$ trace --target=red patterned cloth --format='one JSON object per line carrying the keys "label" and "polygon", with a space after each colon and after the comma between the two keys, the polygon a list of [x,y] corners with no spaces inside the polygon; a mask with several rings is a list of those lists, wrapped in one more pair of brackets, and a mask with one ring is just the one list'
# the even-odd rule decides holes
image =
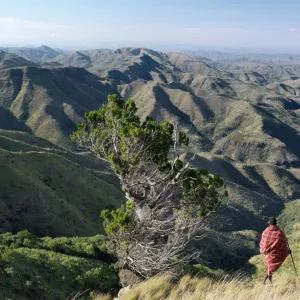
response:
{"label": "red patterned cloth", "polygon": [[288,247],[287,240],[283,231],[276,226],[271,225],[263,232],[260,244],[260,252],[265,254],[265,262],[267,266],[268,272],[269,275],[277,270],[285,260],[290,253],[290,251]]}

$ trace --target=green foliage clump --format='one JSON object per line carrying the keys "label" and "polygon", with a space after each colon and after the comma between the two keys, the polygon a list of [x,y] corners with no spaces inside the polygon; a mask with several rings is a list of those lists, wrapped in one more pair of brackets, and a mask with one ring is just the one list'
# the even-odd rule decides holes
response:
{"label": "green foliage clump", "polygon": [[[98,111],[91,111],[85,115],[87,122],[79,125],[77,131],[71,135],[71,139],[84,145],[87,144],[91,137],[95,139],[94,150],[107,159],[111,164],[117,174],[124,174],[128,172],[138,163],[142,156],[147,158],[152,162],[158,165],[163,169],[167,167],[170,168],[169,159],[169,151],[174,142],[173,137],[174,126],[167,121],[160,123],[155,122],[151,117],[147,117],[143,123],[136,114],[137,108],[134,102],[130,98],[125,102],[116,95],[109,95],[107,104],[102,106]],[[129,158],[128,153],[137,139],[141,145],[145,142],[148,146],[141,154],[137,151],[135,156]],[[185,133],[180,132],[179,137],[179,144],[187,145],[189,141]]]}
{"label": "green foliage clump", "polygon": [[106,225],[105,228],[106,233],[109,234],[115,233],[119,231],[123,231],[123,232],[127,231],[130,224],[134,224],[135,222],[133,217],[134,209],[135,206],[133,201],[127,200],[125,207],[126,208],[119,208],[115,210],[104,210],[101,212],[101,216],[104,220]]}
{"label": "green foliage clump", "polygon": [[15,249],[23,247],[32,248],[40,248],[41,242],[41,240],[37,237],[28,231],[26,229],[25,231],[21,231],[14,235],[11,233],[0,234],[0,245],[4,247],[9,247],[7,248]]}
{"label": "green foliage clump", "polygon": [[108,262],[114,262],[115,258],[112,256],[109,242],[106,237],[102,235],[98,235],[91,237],[61,237],[55,238],[47,237],[39,238],[34,235],[26,230],[25,231],[21,231],[14,235],[11,233],[0,234],[0,246],[7,247],[11,249],[17,249],[22,247],[40,249],[49,250],[60,253],[74,256],[83,257],[97,258]]}
{"label": "green foliage clump", "polygon": [[100,259],[104,261],[111,262],[115,261],[115,258],[111,254],[110,244],[105,236],[101,235],[97,235],[92,237],[66,237],[52,238],[46,237],[42,238],[43,243],[41,248],[70,255],[77,256],[96,258]]}
{"label": "green foliage clump", "polygon": [[185,267],[184,274],[188,274],[193,276],[200,277],[210,278],[219,279],[225,276],[225,271],[221,269],[215,270],[201,264],[198,264],[194,265],[186,265]]}
{"label": "green foliage clump", "polygon": [[100,290],[105,291],[109,291],[114,288],[118,287],[118,285],[116,285],[116,279],[117,281],[116,275],[112,267],[107,267],[107,265],[103,265],[92,269],[90,269],[82,274],[77,276],[75,280],[79,285],[83,287],[88,288],[93,291],[98,291]]}
{"label": "green foliage clump", "polygon": [[0,299],[65,299],[71,295],[81,291],[92,290],[104,292],[108,292],[119,288],[118,278],[114,264],[114,260],[109,253],[106,237],[100,235],[88,238],[39,238],[35,236],[27,231],[22,231],[15,235],[8,233],[0,235],[0,258],[1,260],[0,271],[1,280],[0,285]]}
{"label": "green foliage clump", "polygon": [[[224,187],[224,183],[219,175],[213,175],[209,174],[207,170],[199,169],[188,169],[184,175],[184,179],[182,183],[183,193],[181,204],[182,210],[191,214],[196,211],[200,217],[204,217],[215,210],[221,205],[221,201],[219,195],[220,188]],[[199,199],[210,199],[210,201],[201,202]],[[228,192],[225,189],[224,194],[225,198],[228,196]]]}

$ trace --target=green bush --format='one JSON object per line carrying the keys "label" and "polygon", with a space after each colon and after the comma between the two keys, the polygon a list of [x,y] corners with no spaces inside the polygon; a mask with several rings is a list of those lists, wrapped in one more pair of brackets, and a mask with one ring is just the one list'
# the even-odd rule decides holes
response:
{"label": "green bush", "polygon": [[[108,252],[107,241],[104,236],[98,235],[94,237],[84,238],[48,238],[39,238],[35,236],[27,231],[23,231],[14,235],[10,233],[0,234],[0,274],[1,278],[0,285],[0,299],[65,299],[71,295],[81,291],[95,291],[108,292],[119,289],[119,283],[117,274],[113,264],[111,262],[115,260]],[[98,259],[101,254],[104,259]]]}
{"label": "green bush", "polygon": [[75,256],[94,258],[97,258],[107,262],[115,262],[115,258],[111,255],[110,244],[106,237],[102,235],[98,235],[91,237],[65,237],[53,238],[49,237],[39,238],[29,232],[25,230],[26,231],[21,231],[14,235],[11,233],[0,234],[0,246],[8,247],[12,249],[16,249],[22,247],[49,250],[60,253]]}

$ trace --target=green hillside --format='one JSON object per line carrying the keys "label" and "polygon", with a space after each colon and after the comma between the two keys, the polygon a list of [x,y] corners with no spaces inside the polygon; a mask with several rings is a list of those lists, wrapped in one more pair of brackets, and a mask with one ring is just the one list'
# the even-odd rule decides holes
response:
{"label": "green hillside", "polygon": [[[105,208],[119,206],[123,197],[120,191],[118,180],[107,170],[107,166],[87,153],[76,153],[66,149],[74,148],[68,136],[81,120],[85,112],[98,108],[105,101],[110,88],[99,82],[97,77],[82,69],[63,68],[55,69],[31,68],[6,69],[0,73],[0,158],[1,162],[0,199],[1,214],[0,219],[0,232],[17,231],[27,229],[40,236],[90,236],[102,232],[102,222],[99,216],[101,210]],[[16,66],[20,60],[15,60]]]}
{"label": "green hillside", "polygon": [[99,214],[103,208],[120,205],[122,198],[120,191],[112,184],[107,183],[92,171],[59,155],[52,153],[32,151],[28,152],[10,152],[0,149],[1,173],[0,187],[1,225],[1,232],[11,231],[16,232],[25,228],[38,235],[65,236],[82,236],[93,235],[103,231]]}
{"label": "green hillside", "polygon": [[35,136],[29,133],[24,132],[20,131],[16,131],[6,130],[0,129],[0,134],[1,148],[8,151],[15,152],[26,152],[30,151],[52,153],[65,158],[81,165],[89,169],[97,171],[93,173],[100,177],[105,177],[105,181],[112,182],[117,188],[119,185],[118,179],[107,169],[107,165],[102,161],[100,161],[95,157],[86,152],[71,152],[51,143],[44,139]]}
{"label": "green hillside", "polygon": [[[91,110],[99,108],[101,104],[106,101],[106,96],[112,91],[111,88],[99,82],[99,78],[83,69],[67,68],[47,69],[41,68],[30,67],[26,68],[9,69],[0,72],[0,102],[1,114],[11,114],[5,118],[13,117],[15,122],[21,123],[29,129],[35,135],[43,138],[63,148],[71,148],[72,146],[68,135],[76,129],[76,125],[83,120],[84,113]],[[13,129],[13,127],[9,128],[6,125],[5,129]],[[2,111],[4,109],[10,112]]]}
{"label": "green hillside", "polygon": [[114,259],[108,254],[107,242],[104,236],[97,235],[91,238],[72,238],[54,239],[48,238],[40,239],[26,231],[22,231],[15,235],[8,233],[0,235],[0,254],[1,260],[0,273],[2,279],[0,283],[0,298],[3,299],[33,300],[46,299],[66,299],[80,292],[85,292],[84,295],[88,295],[90,291],[97,290],[105,292],[109,292],[118,288],[118,278],[113,265]]}

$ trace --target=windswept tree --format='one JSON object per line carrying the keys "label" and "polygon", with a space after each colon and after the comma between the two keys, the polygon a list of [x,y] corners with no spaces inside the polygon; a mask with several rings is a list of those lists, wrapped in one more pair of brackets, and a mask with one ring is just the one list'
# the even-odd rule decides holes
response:
{"label": "windswept tree", "polygon": [[188,146],[189,140],[185,133],[179,131],[177,125],[173,125],[166,121],[158,123],[148,116],[143,122],[136,114],[137,110],[135,103],[130,99],[125,102],[116,95],[109,95],[107,104],[102,106],[99,110],[86,113],[86,123],[80,124],[77,131],[70,136],[79,146],[91,151],[100,159],[108,163],[120,180],[125,196],[124,206],[115,210],[105,210],[101,214],[105,221],[105,229],[114,246],[115,252],[119,260],[120,267],[129,269],[145,278],[172,269],[180,264],[187,263],[197,258],[200,253],[199,249],[186,249],[191,240],[201,236],[204,220],[219,207],[221,198],[226,195],[222,179],[217,175],[211,175],[205,170],[191,168],[190,162],[184,163],[180,158],[180,148]]}

